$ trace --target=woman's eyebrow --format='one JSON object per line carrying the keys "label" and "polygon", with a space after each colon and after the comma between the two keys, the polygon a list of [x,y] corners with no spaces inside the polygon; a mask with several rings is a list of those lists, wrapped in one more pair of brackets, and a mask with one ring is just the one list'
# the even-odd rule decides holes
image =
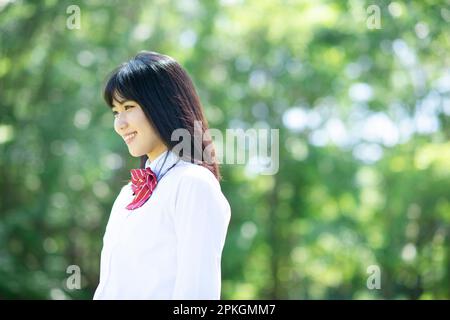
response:
{"label": "woman's eyebrow", "polygon": [[[116,99],[113,99],[112,106],[112,108],[120,107],[121,106],[125,106],[127,104],[134,103],[132,102],[134,101],[130,100],[125,99],[120,101]],[[113,103],[116,102],[116,104]]]}
{"label": "woman's eyebrow", "polygon": [[[126,100],[121,103],[118,101],[114,99],[112,103],[112,109],[120,107],[122,104],[126,102]],[[116,104],[113,103],[116,102]]]}

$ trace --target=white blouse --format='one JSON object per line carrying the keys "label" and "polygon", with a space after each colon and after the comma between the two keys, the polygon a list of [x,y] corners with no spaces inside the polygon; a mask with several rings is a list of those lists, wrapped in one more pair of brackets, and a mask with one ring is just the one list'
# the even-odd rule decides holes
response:
{"label": "white blouse", "polygon": [[[148,160],[145,166],[151,168],[158,177],[176,163],[159,181],[153,193],[144,205],[134,210],[124,208],[133,200],[133,192],[131,188],[131,182],[123,186],[113,205],[103,240],[100,269],[100,281],[93,299],[220,299],[221,285],[221,256],[231,215],[231,210],[228,202],[222,193],[219,182],[209,170],[201,166],[181,160],[172,151],[166,151],[152,162]],[[159,168],[162,164],[167,152],[169,153],[163,168]]]}

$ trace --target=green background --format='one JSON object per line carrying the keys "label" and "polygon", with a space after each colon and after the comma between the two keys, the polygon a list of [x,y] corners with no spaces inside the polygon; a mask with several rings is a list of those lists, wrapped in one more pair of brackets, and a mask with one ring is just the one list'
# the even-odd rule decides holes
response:
{"label": "green background", "polygon": [[[279,172],[274,175],[255,174],[250,165],[222,165],[222,189],[232,208],[232,217],[222,259],[222,299],[450,299],[450,141],[450,55],[450,6],[448,1],[271,1],[267,0],[179,1],[0,1],[0,11],[0,299],[91,299],[98,282],[102,238],[112,204],[132,168],[138,166],[139,160],[130,156],[123,141],[113,132],[113,117],[100,96],[109,71],[143,49],[171,55],[187,69],[198,89],[211,128],[222,129],[279,128]],[[69,265],[79,265],[81,272],[81,290],[70,290],[66,284]],[[371,291],[367,286],[369,265],[379,266],[382,287]],[[66,27],[74,16],[66,11],[71,4],[80,6],[80,30]],[[375,27],[379,8],[380,28]]]}

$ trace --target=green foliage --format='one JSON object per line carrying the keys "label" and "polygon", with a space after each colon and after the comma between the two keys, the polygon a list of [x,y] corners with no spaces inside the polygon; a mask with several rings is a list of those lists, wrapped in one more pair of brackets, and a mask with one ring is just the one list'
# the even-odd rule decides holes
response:
{"label": "green foliage", "polygon": [[[171,55],[187,68],[197,86],[211,127],[220,129],[269,127],[280,130],[280,169],[276,175],[255,175],[244,165],[222,165],[222,188],[232,207],[232,218],[222,261],[223,299],[450,299],[450,131],[449,6],[447,1],[424,1],[398,2],[378,1],[380,29],[367,28],[369,1],[178,1],[162,0],[135,2],[115,1],[77,1],[81,14],[80,30],[67,28],[69,1],[21,2],[0,1],[0,298],[91,299],[98,281],[102,237],[111,207],[130,169],[138,164],[112,129],[113,117],[100,96],[105,78],[112,69],[141,50],[151,50]],[[78,264],[82,272],[81,290],[68,290],[66,267]],[[381,272],[381,290],[369,290],[366,285],[369,265],[379,265]]]}

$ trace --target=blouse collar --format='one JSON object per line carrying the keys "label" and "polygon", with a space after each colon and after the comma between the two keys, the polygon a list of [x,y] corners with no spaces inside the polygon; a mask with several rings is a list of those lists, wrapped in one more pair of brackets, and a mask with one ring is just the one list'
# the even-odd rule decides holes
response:
{"label": "blouse collar", "polygon": [[174,152],[170,150],[167,150],[162,153],[155,159],[151,162],[148,158],[145,164],[145,168],[150,167],[151,170],[155,173],[158,178],[161,173],[165,174],[164,173],[164,172],[174,165],[179,159],[179,158]]}

